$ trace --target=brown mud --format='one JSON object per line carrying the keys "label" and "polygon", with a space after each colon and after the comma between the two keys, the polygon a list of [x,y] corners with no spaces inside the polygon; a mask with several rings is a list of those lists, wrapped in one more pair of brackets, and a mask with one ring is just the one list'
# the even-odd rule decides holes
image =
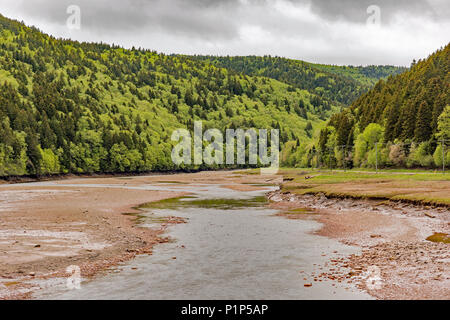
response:
{"label": "brown mud", "polygon": [[343,199],[328,198],[323,195],[297,195],[278,191],[268,194],[272,208],[282,210],[280,214],[291,219],[314,219],[322,223],[322,227],[316,234],[336,239],[346,244],[360,247],[363,252],[359,255],[353,255],[348,257],[330,260],[322,269],[329,270],[325,272],[317,271],[309,276],[315,281],[334,280],[340,282],[354,283],[359,287],[378,299],[450,299],[450,247],[446,241],[430,241],[430,239],[448,239],[446,235],[450,232],[450,210],[446,208],[386,201]]}
{"label": "brown mud", "polygon": [[60,178],[49,183],[0,184],[0,299],[23,299],[30,298],[33,291],[39,288],[30,287],[29,281],[67,276],[66,268],[73,265],[80,266],[82,277],[88,278],[141,254],[151,254],[153,246],[158,243],[167,242],[164,232],[170,224],[185,222],[177,217],[166,217],[157,228],[141,228],[138,222],[139,206],[143,204],[186,195],[185,191],[144,190],[145,186],[171,185],[175,182],[180,185],[211,184],[224,184],[233,189],[244,190],[254,188],[246,183],[270,183],[275,177],[269,178],[258,175],[250,178],[229,171],[189,173],[185,174],[159,175],[129,177],[125,176],[118,177]]}

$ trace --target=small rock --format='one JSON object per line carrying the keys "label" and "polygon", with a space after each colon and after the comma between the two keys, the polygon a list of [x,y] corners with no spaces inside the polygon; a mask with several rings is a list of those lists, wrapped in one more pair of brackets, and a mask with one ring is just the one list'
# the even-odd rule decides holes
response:
{"label": "small rock", "polygon": [[303,287],[312,287],[312,283],[307,283],[303,285],[305,286]]}
{"label": "small rock", "polygon": [[40,244],[37,244],[33,247],[38,248],[42,247],[41,246]]}

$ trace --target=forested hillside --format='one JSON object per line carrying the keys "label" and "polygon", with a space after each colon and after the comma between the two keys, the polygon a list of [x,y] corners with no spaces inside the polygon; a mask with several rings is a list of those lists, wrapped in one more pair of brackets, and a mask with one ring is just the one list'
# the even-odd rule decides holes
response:
{"label": "forested hillside", "polygon": [[380,79],[386,80],[390,75],[394,76],[403,73],[409,69],[405,67],[389,66],[381,66],[383,65],[375,66],[342,66],[330,65],[312,64],[312,66],[323,71],[354,79],[367,87],[373,87]]}
{"label": "forested hillside", "polygon": [[262,57],[252,56],[224,57],[210,56],[194,56],[193,58],[203,61],[207,61],[216,66],[226,68],[235,72],[255,76],[263,76],[275,79],[291,85],[294,88],[298,88],[307,90],[316,94],[328,103],[336,103],[348,106],[362,94],[368,91],[380,79],[406,71],[406,68],[390,66],[372,66],[366,67],[336,66],[313,64],[307,62],[277,57],[266,56]]}
{"label": "forested hillside", "polygon": [[373,167],[377,164],[381,166],[410,167],[441,167],[444,161],[450,164],[450,48],[450,44],[423,60],[413,63],[410,71],[378,82],[373,89],[356,100],[351,107],[338,114],[333,115],[327,126],[321,133],[319,141],[303,149],[291,162],[302,157],[311,160],[314,153],[316,163],[329,164],[333,166],[344,166]]}
{"label": "forested hillside", "polygon": [[173,143],[170,139],[172,131],[178,128],[192,129],[194,120],[203,120],[204,131],[208,128],[280,128],[281,142],[308,140],[338,108],[332,101],[303,89],[318,92],[311,86],[294,86],[266,77],[244,75],[184,56],[170,56],[140,49],[127,50],[102,44],[85,43],[56,39],[15,21],[0,16],[0,176],[34,174],[110,172],[135,172],[178,169],[172,163],[170,156]]}

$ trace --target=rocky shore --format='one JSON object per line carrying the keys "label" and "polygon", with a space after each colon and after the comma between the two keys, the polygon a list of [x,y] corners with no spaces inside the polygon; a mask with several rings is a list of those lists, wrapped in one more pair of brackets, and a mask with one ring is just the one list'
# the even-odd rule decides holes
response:
{"label": "rocky shore", "polygon": [[[331,259],[326,265],[318,267],[317,272],[308,276],[315,282],[331,280],[340,282],[355,283],[359,287],[378,299],[450,299],[450,243],[426,241],[429,236],[437,234],[445,235],[450,233],[450,209],[441,207],[419,206],[399,202],[341,199],[330,199],[322,195],[295,195],[288,192],[276,191],[268,195],[271,207],[281,210],[281,215],[295,219],[314,219],[322,223],[322,227],[317,234],[337,239],[346,244],[361,247],[361,254]],[[298,208],[308,208],[310,214],[304,214]]]}

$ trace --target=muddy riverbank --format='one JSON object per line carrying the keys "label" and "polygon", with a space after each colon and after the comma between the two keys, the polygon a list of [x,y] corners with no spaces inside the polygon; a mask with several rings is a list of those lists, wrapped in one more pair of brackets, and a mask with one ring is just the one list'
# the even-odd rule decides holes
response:
{"label": "muddy riverbank", "polygon": [[[343,299],[368,298],[365,292],[378,299],[450,299],[450,267],[449,244],[425,240],[445,240],[450,231],[450,211],[444,207],[421,206],[397,202],[328,198],[323,195],[300,195],[282,191],[273,191],[267,194],[270,203],[261,204],[258,199],[264,196],[267,190],[282,183],[282,176],[250,175],[237,171],[221,171],[186,174],[125,177],[92,177],[9,185],[0,185],[0,299],[35,298],[43,283],[53,279],[65,279],[67,266],[80,266],[86,292],[65,292],[64,284],[61,293],[46,292],[43,298],[123,298],[138,299],[199,297],[273,299],[334,298]],[[189,206],[147,210],[153,206],[144,204],[188,195]],[[198,266],[199,256],[206,265]],[[197,278],[191,280],[191,274],[197,274]],[[148,290],[149,285],[160,290]],[[246,267],[241,275],[239,267]]]}
{"label": "muddy riverbank", "polygon": [[[268,196],[272,202],[270,207],[283,211],[281,215],[293,219],[313,219],[322,223],[322,228],[315,233],[336,239],[345,244],[361,247],[361,254],[330,260],[326,266],[332,266],[331,271],[325,272],[317,271],[310,275],[316,282],[329,279],[339,282],[356,283],[359,287],[379,299],[450,299],[450,251],[445,236],[435,237],[450,233],[450,212],[448,208],[413,205],[404,203],[368,200],[334,199],[319,195],[297,195],[286,192],[275,191]],[[443,242],[433,242],[428,240],[444,240]]]}
{"label": "muddy riverbank", "polygon": [[29,284],[30,280],[46,279],[51,277],[66,276],[66,267],[73,265],[80,266],[82,277],[91,277],[113,266],[131,259],[140,254],[151,254],[154,244],[167,242],[164,232],[169,225],[184,221],[174,217],[164,217],[155,228],[142,228],[136,225],[136,213],[142,212],[136,208],[142,204],[185,195],[190,193],[186,190],[178,190],[177,186],[200,183],[225,183],[230,188],[242,190],[258,188],[248,184],[249,182],[266,183],[275,178],[257,176],[250,178],[223,171],[188,174],[142,176],[134,177],[114,177],[82,178],[20,184],[0,184],[0,299],[28,298],[37,288]]}
{"label": "muddy riverbank", "polygon": [[139,216],[139,226],[152,229],[163,216],[178,216],[186,220],[185,224],[172,225],[166,231],[169,242],[155,246],[153,255],[141,255],[112,269],[104,276],[82,282],[80,290],[69,290],[63,281],[37,292],[34,298],[41,299],[200,299],[240,299],[244,300],[279,299],[369,299],[373,298],[355,286],[327,281],[311,284],[312,280],[307,274],[314,272],[318,266],[330,259],[360,253],[357,248],[314,234],[321,227],[317,221],[288,220],[277,215],[277,210],[269,208],[265,194],[279,187],[250,185],[248,189],[230,188],[230,183],[210,184],[197,184],[179,185],[190,190],[190,196],[145,205]]}

